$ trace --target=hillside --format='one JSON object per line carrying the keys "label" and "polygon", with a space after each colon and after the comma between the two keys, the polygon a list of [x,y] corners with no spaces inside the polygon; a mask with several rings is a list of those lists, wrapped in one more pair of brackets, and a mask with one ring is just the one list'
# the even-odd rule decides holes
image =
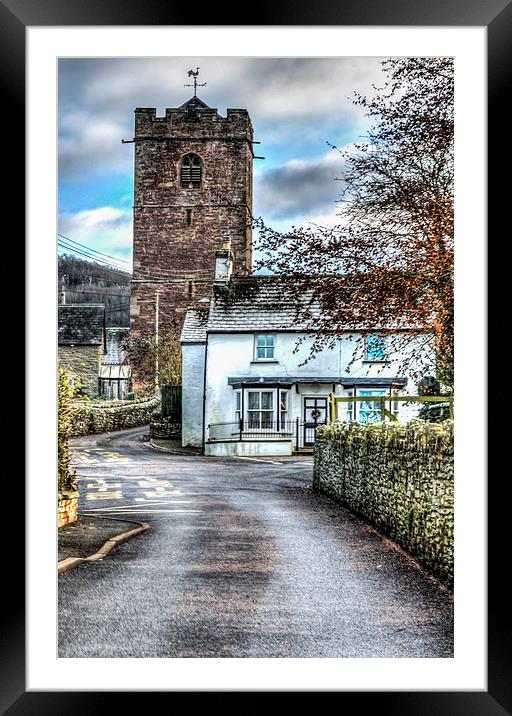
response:
{"label": "hillside", "polygon": [[126,272],[66,254],[58,256],[58,303],[104,303],[106,307],[106,326],[129,326],[130,282],[131,274]]}

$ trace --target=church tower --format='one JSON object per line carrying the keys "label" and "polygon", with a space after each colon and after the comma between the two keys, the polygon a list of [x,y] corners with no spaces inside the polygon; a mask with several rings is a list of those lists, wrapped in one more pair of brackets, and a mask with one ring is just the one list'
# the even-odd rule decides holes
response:
{"label": "church tower", "polygon": [[190,72],[194,79],[194,96],[181,107],[166,109],[164,117],[157,116],[155,108],[136,108],[135,113],[135,174],[133,240],[133,276],[131,288],[131,336],[155,336],[155,310],[158,303],[159,331],[175,319],[182,323],[186,308],[211,295],[215,271],[215,253],[229,237],[234,258],[234,274],[245,274],[251,272],[251,249],[253,133],[250,117],[246,109],[228,109],[225,118],[196,96],[197,73]]}

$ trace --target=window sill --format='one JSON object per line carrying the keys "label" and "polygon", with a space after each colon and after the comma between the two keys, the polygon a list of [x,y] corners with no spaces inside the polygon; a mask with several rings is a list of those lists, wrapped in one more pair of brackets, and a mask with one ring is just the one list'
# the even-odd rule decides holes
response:
{"label": "window sill", "polygon": [[252,361],[251,359],[251,364],[255,364],[268,363],[275,364],[279,363],[279,361],[275,359],[253,359]]}
{"label": "window sill", "polygon": [[389,360],[363,360],[362,363],[365,364],[378,364],[382,365],[391,364],[391,361]]}

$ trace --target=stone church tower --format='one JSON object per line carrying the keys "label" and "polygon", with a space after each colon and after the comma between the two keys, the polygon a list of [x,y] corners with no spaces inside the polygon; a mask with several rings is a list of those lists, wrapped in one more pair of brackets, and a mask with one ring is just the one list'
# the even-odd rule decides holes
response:
{"label": "stone church tower", "polygon": [[228,109],[226,118],[197,98],[194,78],[194,96],[181,107],[166,109],[164,117],[157,116],[155,108],[136,108],[135,113],[135,170],[133,248],[133,277],[131,287],[131,337],[154,335],[157,298],[160,332],[173,320],[183,321],[186,308],[211,295],[215,266],[215,253],[229,237],[234,255],[234,273],[242,274],[251,272],[251,249],[253,133],[250,117],[245,109]]}

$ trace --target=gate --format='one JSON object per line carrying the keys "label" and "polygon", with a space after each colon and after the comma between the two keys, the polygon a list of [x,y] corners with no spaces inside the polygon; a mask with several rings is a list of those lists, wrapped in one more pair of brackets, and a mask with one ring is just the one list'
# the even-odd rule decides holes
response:
{"label": "gate", "polygon": [[172,422],[181,422],[182,402],[182,385],[163,385],[161,391],[161,412],[162,418],[170,418]]}

